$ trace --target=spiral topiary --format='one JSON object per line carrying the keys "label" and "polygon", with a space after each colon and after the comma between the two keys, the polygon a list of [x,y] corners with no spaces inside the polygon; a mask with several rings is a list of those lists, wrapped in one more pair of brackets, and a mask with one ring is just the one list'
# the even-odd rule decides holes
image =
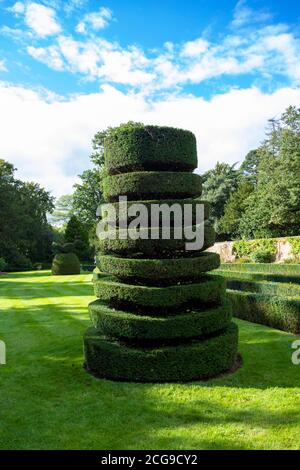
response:
{"label": "spiral topiary", "polygon": [[[99,231],[97,263],[98,270],[94,275],[94,289],[98,299],[89,305],[89,311],[93,326],[87,330],[84,336],[85,365],[88,371],[99,377],[120,380],[148,382],[187,381],[209,378],[232,368],[237,357],[238,335],[237,325],[231,322],[231,307],[225,297],[226,288],[225,281],[219,276],[213,276],[207,272],[219,267],[220,261],[218,254],[203,251],[214,244],[215,234],[209,222],[209,205],[201,200],[201,178],[192,172],[197,164],[195,136],[189,131],[130,123],[111,130],[105,141],[105,155],[106,177],[103,184],[104,195],[110,208],[116,213],[116,226],[111,230],[110,210],[103,215],[103,222],[109,225]],[[153,204],[162,203],[170,207],[174,204],[190,204],[192,217],[191,227],[196,228],[196,205],[202,203],[204,243],[201,249],[192,251],[186,249],[187,240],[184,234],[179,238],[175,237],[176,222],[170,217],[170,238],[163,238],[161,224],[149,230],[147,226],[141,225],[138,238],[126,236],[122,223],[132,221],[132,215],[128,214],[118,197],[127,195],[129,206],[137,202],[149,208]],[[109,237],[113,229],[115,236]]]}

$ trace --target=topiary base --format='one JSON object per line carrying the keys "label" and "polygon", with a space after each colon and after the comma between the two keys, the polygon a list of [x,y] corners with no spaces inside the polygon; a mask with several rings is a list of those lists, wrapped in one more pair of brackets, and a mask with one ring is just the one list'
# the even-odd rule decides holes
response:
{"label": "topiary base", "polygon": [[93,328],[89,328],[86,332],[84,338],[85,368],[99,378],[105,378],[117,381],[121,380],[133,382],[186,382],[214,377],[232,368],[237,357],[238,337],[238,326],[232,322],[220,335],[201,340],[193,340],[181,345],[145,348],[126,346],[120,343],[112,341],[101,335]]}

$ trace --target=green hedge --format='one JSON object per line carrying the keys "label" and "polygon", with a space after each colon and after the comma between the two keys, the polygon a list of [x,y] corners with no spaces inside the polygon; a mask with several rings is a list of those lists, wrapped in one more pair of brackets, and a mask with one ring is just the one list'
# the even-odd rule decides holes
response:
{"label": "green hedge", "polygon": [[218,268],[220,264],[220,258],[217,253],[203,252],[194,257],[182,258],[156,259],[122,258],[117,256],[107,255],[97,255],[97,264],[103,272],[125,279],[135,279],[146,283],[150,281],[158,284],[166,281],[175,283],[179,281],[187,281],[196,279],[205,272]]}
{"label": "green hedge", "polygon": [[194,134],[189,131],[169,127],[147,126],[137,123],[129,123],[113,129],[111,129],[105,140],[105,165],[109,173],[143,170],[156,170],[191,171],[197,167],[197,161],[196,140]]}
{"label": "green hedge", "polygon": [[145,341],[170,340],[184,338],[193,338],[214,333],[227,327],[231,320],[232,314],[231,304],[228,300],[218,307],[202,310],[183,311],[176,315],[169,316],[165,317],[157,316],[137,315],[123,310],[119,311],[111,308],[102,302],[98,300],[89,304],[89,311],[92,322],[95,328],[100,330],[105,335],[109,337],[137,341]]}
{"label": "green hedge", "polygon": [[52,264],[52,275],[67,275],[80,274],[80,262],[76,254],[72,253],[57,253],[54,257]]}
{"label": "green hedge", "polygon": [[236,359],[238,336],[238,327],[232,322],[229,327],[220,334],[200,341],[192,340],[185,344],[150,348],[129,347],[117,342],[110,341],[104,337],[99,335],[99,331],[93,328],[88,329],[84,337],[84,349],[87,369],[99,377],[103,377],[115,380],[123,380],[135,382],[183,382],[212,377],[226,371],[232,367]]}
{"label": "green hedge", "polygon": [[285,297],[292,296],[298,296],[300,299],[300,285],[296,284],[276,282],[243,280],[235,278],[227,279],[227,288],[234,290],[240,290],[244,292],[254,292],[268,295],[272,295]]}
{"label": "green hedge", "polygon": [[149,199],[158,198],[166,199],[170,198],[188,198],[201,195],[202,188],[201,177],[197,174],[186,172],[139,172],[125,173],[112,176],[108,176],[103,179],[103,196],[106,201],[113,202],[117,200],[120,195],[126,195],[129,200]]}
{"label": "green hedge", "polygon": [[300,284],[300,275],[296,275],[280,274],[271,274],[260,272],[254,272],[248,271],[250,272],[244,271],[238,272],[233,270],[229,271],[224,271],[219,269],[216,273],[228,279],[233,278],[237,278],[237,277],[241,280],[265,281],[284,283],[291,283]]}
{"label": "green hedge", "polygon": [[300,298],[285,298],[254,293],[229,290],[228,289],[227,294],[232,304],[233,311],[233,315],[238,318],[252,322],[261,324],[296,334],[300,334]]}
{"label": "green hedge", "polygon": [[[103,232],[99,235],[104,238],[97,239],[96,243],[97,251],[108,254],[110,253],[114,253],[126,256],[128,255],[133,256],[139,253],[144,257],[163,258],[182,256],[185,252],[187,256],[195,256],[195,251],[190,250],[186,252],[186,242],[190,241],[183,237],[179,239],[169,238],[171,239],[160,239],[161,232],[158,228],[151,231],[152,235],[156,233],[158,239],[148,238],[142,238],[132,239],[130,234],[135,233],[135,231],[129,229],[127,238],[127,231],[124,229],[120,229],[115,232],[113,231]],[[203,251],[214,244],[215,240],[215,232],[212,226],[206,221],[204,231],[204,245],[201,250],[195,250],[198,251]],[[150,232],[146,229],[142,228],[140,231],[141,237],[148,236]],[[116,236],[116,239],[108,238],[111,236]],[[123,235],[126,239],[122,239]]]}
{"label": "green hedge", "polygon": [[[204,218],[200,222],[209,218],[210,214],[210,205],[207,201],[203,201],[199,198],[190,198],[188,199],[171,199],[151,200],[127,201],[126,204],[117,202],[104,204],[105,210],[103,215],[102,213],[102,220],[108,223],[113,223],[118,227],[120,223],[124,221],[128,224],[138,216],[139,214],[131,216],[128,215],[128,212],[133,205],[142,204],[146,209],[149,216],[146,221],[147,226],[151,226],[151,208],[154,204],[162,206],[163,205],[173,206],[174,204],[182,206],[182,213],[184,216],[184,205],[192,205],[192,223],[194,224],[199,223],[196,218],[197,214],[196,209],[199,204],[204,205]],[[171,226],[174,225],[174,213],[170,211],[170,222]]]}
{"label": "green hedge", "polygon": [[220,269],[220,270],[224,271],[253,272],[257,273],[259,272],[271,274],[281,274],[288,275],[293,274],[291,275],[298,274],[300,277],[300,264],[293,264],[275,263],[271,264],[267,263],[242,263],[244,264],[236,263],[222,263]]}
{"label": "green hedge", "polygon": [[223,278],[219,276],[211,276],[207,277],[203,277],[198,283],[172,285],[163,287],[157,287],[122,283],[109,278],[98,279],[94,284],[95,294],[101,301],[106,301],[113,305],[129,305],[133,307],[138,306],[150,307],[154,309],[164,309],[178,308],[184,305],[194,305],[198,302],[202,302],[204,305],[220,303],[225,298],[226,284]]}

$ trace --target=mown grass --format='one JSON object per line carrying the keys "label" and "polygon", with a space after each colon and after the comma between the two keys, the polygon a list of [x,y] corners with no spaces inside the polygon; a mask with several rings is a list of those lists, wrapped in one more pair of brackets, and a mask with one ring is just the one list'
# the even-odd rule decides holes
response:
{"label": "mown grass", "polygon": [[292,365],[291,358],[294,336],[262,326],[240,321],[240,352],[243,358],[243,367],[233,374],[209,381],[186,384],[135,384],[98,380],[86,373],[82,366],[82,334],[90,324],[86,305],[94,298],[89,274],[74,276],[51,276],[49,271],[0,275],[0,339],[5,341],[7,349],[7,365],[0,365],[0,449],[256,449],[296,449],[300,447],[300,366]]}

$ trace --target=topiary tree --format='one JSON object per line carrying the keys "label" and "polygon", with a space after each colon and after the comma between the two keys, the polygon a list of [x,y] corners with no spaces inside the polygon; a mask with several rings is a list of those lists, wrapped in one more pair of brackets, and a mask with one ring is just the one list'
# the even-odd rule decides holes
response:
{"label": "topiary tree", "polygon": [[72,243],[68,243],[62,244],[53,243],[53,250],[55,254],[52,263],[52,275],[67,275],[80,274],[80,262],[77,256],[74,252],[76,248],[76,242]]}
{"label": "topiary tree", "polygon": [[[236,360],[238,339],[238,328],[231,320],[231,308],[225,297],[226,285],[222,277],[207,273],[220,265],[219,255],[203,251],[214,243],[215,233],[208,220],[209,214],[208,205],[204,203],[204,245],[199,251],[186,251],[186,237],[175,238],[173,225],[168,239],[162,238],[161,223],[156,227],[158,238],[143,237],[147,227],[140,227],[140,238],[125,237],[120,222],[126,218],[121,202],[117,202],[119,195],[127,195],[130,204],[135,201],[144,202],[147,207],[153,203],[164,203],[170,207],[175,201],[179,204],[203,202],[194,198],[201,195],[201,177],[191,172],[197,165],[195,136],[190,132],[172,128],[149,126],[131,123],[111,130],[105,140],[105,167],[107,175],[103,183],[103,193],[109,207],[113,207],[117,214],[117,232],[115,238],[108,238],[106,229],[99,233],[97,264],[99,271],[94,277],[95,294],[99,298],[88,306],[93,326],[86,331],[84,338],[85,363],[87,370],[98,376],[110,379],[147,382],[188,381],[212,377],[231,368]],[[109,210],[103,220],[109,222]]]}

